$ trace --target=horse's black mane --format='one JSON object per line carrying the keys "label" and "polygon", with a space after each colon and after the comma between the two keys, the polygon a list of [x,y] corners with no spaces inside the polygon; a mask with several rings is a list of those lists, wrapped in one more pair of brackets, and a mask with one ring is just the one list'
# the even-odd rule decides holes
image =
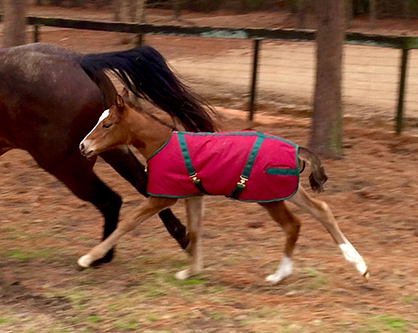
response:
{"label": "horse's black mane", "polygon": [[195,94],[175,76],[168,66],[165,60],[159,52],[149,46],[135,48],[125,51],[83,55],[81,62],[81,66],[91,77],[98,71],[109,70],[118,76],[125,86],[138,97],[148,100],[181,122],[187,131],[205,131],[212,132],[216,130],[214,118],[215,112],[211,106],[199,96]]}

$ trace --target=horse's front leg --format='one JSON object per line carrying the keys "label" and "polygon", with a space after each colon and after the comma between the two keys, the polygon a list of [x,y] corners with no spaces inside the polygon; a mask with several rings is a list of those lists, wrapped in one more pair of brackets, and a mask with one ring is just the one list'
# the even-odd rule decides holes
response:
{"label": "horse's front leg", "polygon": [[79,258],[78,265],[83,268],[87,268],[95,261],[103,257],[110,249],[116,245],[118,241],[122,236],[138,227],[141,223],[156,214],[160,211],[175,204],[178,199],[168,198],[161,198],[149,197],[139,207],[127,216],[127,218],[120,222],[115,231],[103,241],[92,249],[89,253]]}
{"label": "horse's front leg", "polygon": [[194,196],[186,199],[186,205],[188,220],[189,238],[190,242],[187,250],[191,256],[191,262],[190,267],[175,274],[175,278],[181,280],[186,279],[201,272],[203,268],[203,262],[201,248],[201,223],[203,208],[203,196]]}

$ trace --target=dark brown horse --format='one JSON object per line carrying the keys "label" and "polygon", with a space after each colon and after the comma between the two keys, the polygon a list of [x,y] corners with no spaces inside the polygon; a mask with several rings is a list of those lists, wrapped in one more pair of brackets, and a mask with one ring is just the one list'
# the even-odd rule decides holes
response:
{"label": "dark brown horse", "polygon": [[[180,119],[190,131],[212,131],[214,126],[205,104],[177,79],[159,53],[150,47],[137,48],[126,51],[85,55],[46,44],[30,44],[23,46],[0,50],[0,155],[14,148],[24,149],[30,153],[40,166],[63,182],[76,196],[95,205],[101,212],[105,219],[103,238],[111,234],[117,226],[119,211],[122,204],[121,197],[101,181],[92,169],[96,159],[87,160],[79,153],[78,144],[92,128],[103,111],[111,106],[116,96],[116,90],[103,70],[113,71],[134,94],[150,101],[171,115]],[[114,149],[100,155],[109,164],[141,193],[145,195],[147,178],[143,166],[127,147]],[[185,248],[189,243],[184,227],[169,209],[160,213],[160,216],[172,236]],[[182,116],[184,108],[196,113],[196,117]],[[112,257],[111,250],[102,261],[109,261]]]}

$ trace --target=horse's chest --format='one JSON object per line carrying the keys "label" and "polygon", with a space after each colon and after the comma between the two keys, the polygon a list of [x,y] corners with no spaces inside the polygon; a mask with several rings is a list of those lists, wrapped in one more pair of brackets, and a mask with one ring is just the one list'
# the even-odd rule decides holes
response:
{"label": "horse's chest", "polygon": [[[201,194],[202,189],[212,195],[223,195],[236,198],[240,200],[261,202],[281,200],[291,197],[297,190],[299,179],[297,152],[297,146],[280,138],[260,133],[250,132],[224,133],[183,133],[173,132],[171,137],[162,148],[148,160],[148,192],[151,196],[174,197],[178,198]],[[195,182],[201,182],[198,187]]]}

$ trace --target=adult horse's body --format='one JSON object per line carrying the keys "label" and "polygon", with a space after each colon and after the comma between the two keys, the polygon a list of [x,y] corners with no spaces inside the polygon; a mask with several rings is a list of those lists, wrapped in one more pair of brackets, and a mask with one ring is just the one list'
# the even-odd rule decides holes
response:
{"label": "adult horse's body", "polygon": [[[85,55],[46,44],[32,44],[24,46],[0,50],[0,155],[13,148],[23,149],[29,152],[40,166],[58,178],[78,197],[95,205],[103,214],[105,221],[103,238],[107,237],[116,227],[122,201],[120,197],[100,180],[92,170],[96,158],[88,160],[81,155],[78,149],[79,142],[93,126],[102,112],[115,101],[116,89],[102,70],[110,70],[117,74],[123,83],[138,96],[146,98],[170,114],[174,113],[178,116],[181,108],[187,107],[201,114],[204,104],[181,84],[167,66],[160,54],[150,47],[137,48],[127,51]],[[140,192],[145,195],[147,178],[143,166],[126,146],[108,151],[100,155]],[[170,211],[166,209],[160,215],[171,234],[176,238],[183,248],[187,246],[188,240],[185,229]],[[208,113],[201,118],[192,120],[182,119],[191,130],[213,130],[213,125]],[[110,260],[113,252],[109,253],[103,260]]]}

